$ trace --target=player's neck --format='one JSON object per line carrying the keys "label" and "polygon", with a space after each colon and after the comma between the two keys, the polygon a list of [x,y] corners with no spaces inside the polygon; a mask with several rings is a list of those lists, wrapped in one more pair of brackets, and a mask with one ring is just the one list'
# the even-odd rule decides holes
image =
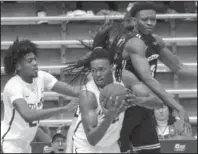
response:
{"label": "player's neck", "polygon": [[138,28],[138,27],[135,26],[134,29],[135,32],[139,34],[145,36],[149,36],[153,34],[145,34],[141,32]]}
{"label": "player's neck", "polygon": [[27,83],[31,84],[33,82],[33,78],[31,77],[19,75],[22,79],[24,81]]}
{"label": "player's neck", "polygon": [[166,127],[168,125],[168,121],[166,120],[161,121],[159,120],[155,120],[157,121],[157,125],[160,127]]}

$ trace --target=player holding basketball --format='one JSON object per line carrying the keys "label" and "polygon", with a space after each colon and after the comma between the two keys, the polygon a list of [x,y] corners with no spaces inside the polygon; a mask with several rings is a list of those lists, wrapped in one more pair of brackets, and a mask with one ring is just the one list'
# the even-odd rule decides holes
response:
{"label": "player holding basketball", "polygon": [[79,92],[67,84],[59,81],[54,77],[48,73],[38,70],[37,62],[36,58],[38,50],[35,44],[28,40],[18,41],[18,38],[9,48],[5,55],[4,62],[5,72],[11,77],[4,87],[3,95],[4,111],[4,118],[1,125],[1,144],[3,153],[31,153],[31,148],[30,144],[34,138],[37,131],[39,121],[64,112],[71,111],[78,106],[74,103],[70,103],[63,107],[53,108],[47,109],[43,109],[44,89],[49,90],[71,96],[76,97],[79,95]]}
{"label": "player holding basketball", "polygon": [[[124,111],[128,106],[124,105],[125,101],[119,104],[115,101],[115,106],[113,102],[109,109],[104,111],[104,110],[99,99],[100,91],[107,85],[111,83],[116,83],[123,84],[115,79],[111,63],[112,59],[107,51],[101,48],[95,48],[91,54],[89,58],[89,65],[88,67],[91,71],[92,77],[93,75],[93,80],[89,81],[83,89],[80,95],[80,104],[79,111],[77,115],[77,121],[72,125],[75,125],[74,130],[72,144],[74,153],[110,153],[115,152],[113,153],[121,152],[118,144],[118,140],[120,137],[120,133],[124,116]],[[130,100],[131,104],[135,103],[141,105],[147,104],[148,108],[158,108],[163,105],[159,99],[152,95],[148,94],[148,91],[146,91],[146,87],[141,88],[141,84],[135,76],[131,73],[126,71],[123,75],[123,83],[127,88],[133,89],[134,92],[141,93],[140,89],[142,89],[144,94],[146,93],[145,97],[132,97]],[[148,100],[151,104],[149,105]]]}
{"label": "player holding basketball", "polygon": [[[180,75],[197,76],[197,72],[183,65],[176,56],[171,53],[165,45],[164,41],[157,35],[153,34],[153,29],[156,24],[156,11],[155,13],[156,6],[151,3],[143,2],[137,2],[128,13],[123,23],[119,24],[107,24],[102,27],[98,34],[98,46],[106,48],[113,53],[116,63],[123,63],[122,67],[119,67],[120,71],[124,69],[128,70],[133,73],[146,85],[166,104],[178,112],[182,124],[184,124],[186,119],[189,122],[186,112],[180,104],[174,100],[172,96],[168,94],[162,86],[154,78],[156,73],[157,67],[157,60],[158,58],[174,72]],[[125,114],[125,119],[123,123],[123,128],[121,132],[121,145],[122,153],[130,149],[131,141],[133,145],[134,151],[139,152],[152,152],[160,153],[160,146],[154,124],[153,120],[153,110],[149,110],[138,106],[128,108]]]}

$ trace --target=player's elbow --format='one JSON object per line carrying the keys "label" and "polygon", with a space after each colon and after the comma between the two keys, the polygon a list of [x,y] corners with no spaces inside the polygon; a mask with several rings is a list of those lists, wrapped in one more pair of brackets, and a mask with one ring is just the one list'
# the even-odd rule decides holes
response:
{"label": "player's elbow", "polygon": [[21,115],[26,122],[29,123],[35,121],[33,119],[33,115],[29,112],[25,112],[21,114]]}
{"label": "player's elbow", "polygon": [[96,140],[96,138],[95,138],[90,135],[88,135],[87,138],[90,145],[95,146],[98,142]]}

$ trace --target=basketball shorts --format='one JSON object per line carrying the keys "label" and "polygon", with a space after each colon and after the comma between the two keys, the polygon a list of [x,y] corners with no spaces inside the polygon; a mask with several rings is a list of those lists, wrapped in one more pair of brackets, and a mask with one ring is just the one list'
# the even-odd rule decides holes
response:
{"label": "basketball shorts", "polygon": [[14,141],[3,141],[2,146],[2,152],[5,153],[31,153],[32,149],[31,151],[31,145],[26,146],[26,148],[23,148],[17,145],[17,143],[16,142],[18,141],[13,142]]}
{"label": "basketball shorts", "polygon": [[156,127],[156,123],[153,110],[147,109],[142,107],[135,106],[131,107],[126,110],[122,129],[120,135],[120,143],[121,151],[123,152],[127,151],[131,149],[131,147],[134,152],[150,152],[148,153],[153,152],[160,153],[160,145],[157,134]]}

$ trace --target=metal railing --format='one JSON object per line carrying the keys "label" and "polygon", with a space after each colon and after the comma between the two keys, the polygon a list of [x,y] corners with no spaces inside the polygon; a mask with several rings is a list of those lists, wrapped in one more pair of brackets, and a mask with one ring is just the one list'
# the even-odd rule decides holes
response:
{"label": "metal railing", "polygon": [[[122,20],[124,17],[124,15],[120,15],[106,16],[90,15],[76,16],[68,16],[64,15],[66,16],[56,16],[38,17],[33,16],[31,17],[1,17],[1,25],[3,25],[16,24],[12,22],[17,22],[21,24],[25,23],[26,22],[35,22],[35,23],[29,23],[32,24],[36,24],[37,21],[43,20],[48,21],[62,22],[67,21],[97,21],[109,19],[114,20]],[[191,18],[195,19],[197,18],[197,14],[195,13],[187,13],[182,14],[157,14],[156,17],[158,19],[180,19]]]}
{"label": "metal railing", "polygon": [[[60,72],[60,69],[65,68],[69,65],[54,65],[52,66],[39,66],[39,69],[42,70],[49,72],[53,74],[58,74],[59,76]],[[168,67],[163,64],[158,64],[157,72],[161,73],[164,72],[171,72],[171,71]],[[197,67],[197,63],[183,63],[184,65],[192,67]],[[1,67],[1,75],[4,75],[5,74],[4,67]]]}
{"label": "metal railing", "polygon": [[[81,42],[78,40],[46,40],[42,41],[31,41],[36,44],[40,47],[45,46],[42,48],[47,48],[55,46],[55,48],[60,48],[61,45],[66,45],[71,48],[82,48]],[[197,45],[197,37],[177,37],[173,38],[163,38],[163,39],[167,45],[171,45],[173,43],[177,43],[178,46],[184,46],[193,45]],[[7,49],[13,42],[14,41],[1,41],[1,49]],[[82,40],[86,43],[91,43],[94,41],[92,40]]]}
{"label": "metal railing", "polygon": [[[42,125],[55,126],[55,127],[59,125],[70,125],[72,121],[72,117],[71,119],[67,119],[55,120],[44,120],[40,121],[41,126]],[[189,117],[191,124],[197,124],[197,116],[191,116]]]}

